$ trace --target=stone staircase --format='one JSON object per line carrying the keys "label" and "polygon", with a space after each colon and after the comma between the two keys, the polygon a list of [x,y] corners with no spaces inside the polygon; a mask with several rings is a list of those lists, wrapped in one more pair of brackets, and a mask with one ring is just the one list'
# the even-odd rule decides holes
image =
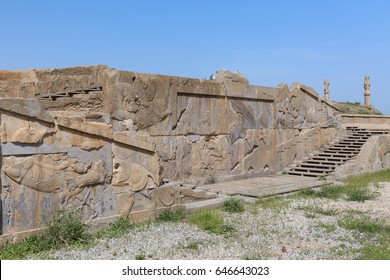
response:
{"label": "stone staircase", "polygon": [[104,89],[103,88],[102,86],[91,86],[93,87],[79,89],[75,89],[67,91],[51,93],[40,95],[39,94],[39,99],[42,100],[49,100],[54,101],[58,98],[70,97],[83,95],[88,94],[91,92],[100,92]]}
{"label": "stone staircase", "polygon": [[308,157],[296,163],[288,168],[285,173],[289,175],[294,175],[310,177],[321,177],[326,176],[334,171],[336,167],[356,157],[360,153],[361,148],[370,136],[388,134],[389,130],[379,130],[360,128],[356,126],[347,126],[347,136],[341,139],[339,139],[333,142],[319,151],[315,152]]}

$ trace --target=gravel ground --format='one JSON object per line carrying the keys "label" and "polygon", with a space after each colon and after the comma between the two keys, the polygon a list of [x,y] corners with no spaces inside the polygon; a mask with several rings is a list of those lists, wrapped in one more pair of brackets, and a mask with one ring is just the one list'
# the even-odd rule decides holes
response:
{"label": "gravel ground", "polygon": [[[340,199],[335,200],[319,198],[295,198],[287,195],[283,197],[291,203],[281,207],[263,208],[253,203],[247,203],[245,212],[232,214],[221,211],[226,223],[234,226],[235,232],[223,235],[211,234],[185,222],[175,223],[170,222],[143,224],[133,229],[127,234],[119,238],[97,240],[97,244],[88,248],[67,248],[32,258],[73,259],[138,259],[142,258],[149,259],[352,259],[356,257],[356,249],[363,247],[359,234],[339,226],[337,222],[348,214],[363,215],[383,219],[390,224],[390,183],[380,183],[378,187],[371,186],[379,196],[373,200],[362,202],[353,202]],[[321,209],[330,210],[330,214],[320,214],[312,209]]]}

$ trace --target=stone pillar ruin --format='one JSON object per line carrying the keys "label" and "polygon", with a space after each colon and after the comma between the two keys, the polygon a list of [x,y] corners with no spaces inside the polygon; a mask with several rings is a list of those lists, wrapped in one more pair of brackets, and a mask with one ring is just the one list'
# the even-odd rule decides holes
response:
{"label": "stone pillar ruin", "polygon": [[364,106],[369,106],[371,105],[370,98],[370,77],[367,75],[365,75],[364,82]]}
{"label": "stone pillar ruin", "polygon": [[330,85],[328,80],[325,77],[324,82],[324,98],[325,100],[329,100],[330,99],[330,95],[329,86]]}

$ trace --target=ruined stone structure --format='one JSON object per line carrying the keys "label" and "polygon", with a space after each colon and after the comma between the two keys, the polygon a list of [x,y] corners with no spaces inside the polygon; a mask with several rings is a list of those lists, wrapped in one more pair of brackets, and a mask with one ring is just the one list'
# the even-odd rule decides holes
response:
{"label": "ruined stone structure", "polygon": [[93,225],[104,224],[124,215],[133,220],[152,217],[168,207],[179,207],[189,201],[209,198],[214,195],[193,188],[197,184],[204,184],[211,181],[225,181],[272,174],[282,171],[291,164],[332,141],[343,133],[337,107],[327,99],[323,99],[310,87],[295,82],[291,87],[281,83],[276,88],[251,85],[240,72],[217,71],[214,79],[208,80],[120,71],[99,64],[100,66],[18,71],[0,71],[1,209],[1,233],[3,239],[16,237],[43,228],[54,213],[60,210],[78,211],[86,222]]}

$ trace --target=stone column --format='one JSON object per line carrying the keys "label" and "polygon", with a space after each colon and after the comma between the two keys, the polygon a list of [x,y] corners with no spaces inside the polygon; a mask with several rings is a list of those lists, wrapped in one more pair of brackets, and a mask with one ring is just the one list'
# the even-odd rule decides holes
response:
{"label": "stone column", "polygon": [[329,100],[330,99],[330,95],[329,86],[330,85],[328,80],[326,79],[324,79],[324,98],[325,100]]}
{"label": "stone column", "polygon": [[370,98],[370,77],[367,75],[365,75],[364,82],[364,106],[369,106],[371,105]]}

